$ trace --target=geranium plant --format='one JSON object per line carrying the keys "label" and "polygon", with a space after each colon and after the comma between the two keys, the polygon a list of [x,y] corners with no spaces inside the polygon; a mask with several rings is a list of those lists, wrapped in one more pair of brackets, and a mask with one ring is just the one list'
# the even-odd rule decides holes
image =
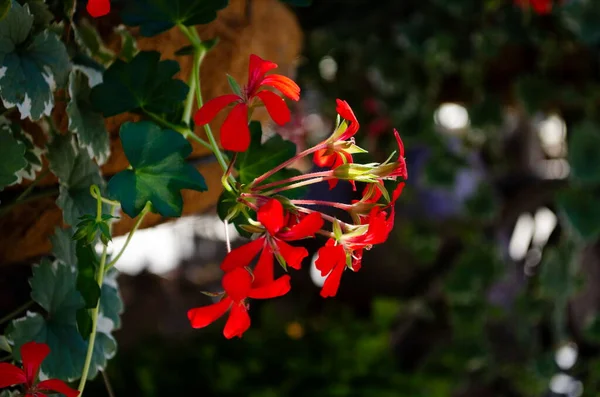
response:
{"label": "geranium plant", "polygon": [[[401,194],[407,174],[403,145],[398,132],[394,131],[399,149],[383,163],[360,163],[353,155],[366,152],[353,139],[361,129],[349,103],[337,100],[338,122],[328,139],[298,153],[294,144],[276,135],[263,142],[261,124],[251,120],[254,110],[264,106],[275,123],[283,125],[291,119],[286,99],[298,101],[301,89],[292,79],[272,72],[278,65],[253,54],[248,60],[249,78],[243,87],[226,74],[233,93],[203,101],[199,73],[204,57],[217,42],[202,42],[194,26],[212,21],[228,1],[222,0],[197,1],[177,0],[167,8],[163,0],[133,0],[125,4],[121,17],[127,25],[139,28],[142,35],[154,36],[176,26],[189,40],[188,54],[193,57],[193,69],[187,83],[172,77],[180,70],[177,61],[161,59],[161,53],[136,50],[127,32],[121,29],[123,48],[120,54],[97,50],[103,47],[91,25],[76,17],[80,3],[66,1],[60,9],[50,8],[38,0],[12,0],[0,24],[1,97],[4,107],[0,142],[5,153],[0,160],[0,188],[30,180],[32,188],[51,171],[60,181],[57,203],[69,228],[58,228],[52,239],[53,255],[34,266],[30,281],[32,301],[45,311],[22,314],[26,306],[3,320],[10,321],[0,345],[9,354],[0,366],[0,388],[20,387],[28,397],[57,391],[68,396],[82,395],[86,381],[104,369],[117,350],[112,331],[120,326],[121,301],[117,287],[115,266],[127,246],[113,255],[108,255],[113,223],[120,211],[137,220],[127,243],[150,211],[166,217],[180,217],[184,206],[181,189],[208,190],[203,176],[185,159],[192,153],[191,140],[203,145],[215,155],[223,170],[219,215],[225,223],[233,223],[250,241],[228,253],[221,263],[223,292],[214,294],[215,304],[188,310],[191,327],[205,327],[229,311],[224,337],[242,336],[250,325],[250,300],[280,297],[290,291],[290,278],[309,254],[305,248],[295,245],[298,240],[317,237],[324,244],[318,252],[317,267],[327,279],[321,293],[324,298],[336,295],[344,270],[359,271],[364,250],[385,241],[394,225],[394,204]],[[120,141],[130,166],[105,182],[98,166],[106,162],[111,150],[103,119],[127,112],[137,113],[142,120],[121,125]],[[363,183],[362,199],[347,203],[302,199],[303,187],[327,181],[331,188],[338,183]],[[45,148],[38,148],[18,120],[28,118],[46,130],[49,140]],[[84,10],[93,18],[110,13],[109,0],[89,0]],[[68,129],[63,131],[52,119],[57,101],[67,101]],[[305,157],[326,170],[304,174],[288,166]],[[347,211],[352,222],[346,222],[314,209],[323,205]],[[217,139],[208,123],[221,111],[228,112]],[[205,127],[206,140],[194,133],[194,124]],[[287,274],[275,277],[276,263]],[[77,391],[64,383],[78,381]],[[49,172],[40,172],[47,161]]]}

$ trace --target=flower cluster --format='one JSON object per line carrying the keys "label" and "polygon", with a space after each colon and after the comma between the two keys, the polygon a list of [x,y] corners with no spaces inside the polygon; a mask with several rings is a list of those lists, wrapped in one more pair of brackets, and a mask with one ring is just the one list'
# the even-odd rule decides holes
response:
{"label": "flower cluster", "polygon": [[22,345],[20,352],[23,365],[23,369],[8,363],[0,363],[0,389],[13,386],[24,385],[24,397],[45,397],[47,394],[60,393],[67,397],[76,397],[80,394],[79,391],[72,389],[63,381],[56,379],[49,379],[38,382],[38,374],[41,364],[50,352],[48,345],[41,343],[29,342]]}
{"label": "flower cluster", "polygon": [[[360,269],[364,250],[385,242],[394,224],[394,204],[401,194],[405,181],[408,177],[403,144],[398,132],[394,130],[398,151],[383,163],[356,164],[353,155],[366,152],[353,139],[361,127],[348,102],[338,99],[336,108],[339,118],[333,133],[325,140],[282,163],[245,185],[228,186],[236,196],[237,203],[229,212],[228,219],[232,219],[242,214],[247,222],[239,226],[255,236],[250,242],[229,252],[221,264],[224,275],[222,279],[222,292],[210,295],[221,298],[217,303],[189,310],[188,317],[194,329],[205,327],[229,312],[224,331],[225,338],[239,337],[250,327],[249,299],[268,299],[285,295],[290,289],[290,276],[286,274],[276,278],[274,266],[276,261],[286,273],[289,268],[298,270],[309,253],[304,247],[292,245],[299,240],[324,236],[325,244],[317,253],[316,267],[326,279],[321,291],[323,298],[336,296],[344,270],[356,271]],[[250,144],[248,120],[256,98],[260,99],[276,122],[281,124],[290,119],[290,113],[282,98],[267,90],[266,86],[276,88],[290,99],[298,100],[300,90],[293,81],[281,75],[265,75],[277,65],[252,55],[250,59],[250,78],[247,86],[234,94],[224,95],[206,103],[195,115],[196,124],[205,124],[227,105],[236,103],[221,128],[221,142],[224,148],[239,152],[247,150]],[[356,190],[356,182],[365,183],[361,199],[348,203],[312,200],[289,199],[280,193],[324,181],[332,188],[340,181],[349,181]],[[312,156],[313,162],[326,171],[298,175],[280,180],[272,177],[292,163],[307,156]],[[347,223],[313,208],[328,206],[346,211],[353,222]],[[231,164],[229,173],[235,166]]]}

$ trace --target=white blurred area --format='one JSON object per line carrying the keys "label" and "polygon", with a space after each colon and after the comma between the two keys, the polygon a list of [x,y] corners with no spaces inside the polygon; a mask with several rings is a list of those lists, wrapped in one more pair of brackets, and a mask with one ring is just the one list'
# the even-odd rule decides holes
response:
{"label": "white blurred area", "polygon": [[583,393],[583,386],[582,382],[577,380],[571,376],[563,373],[558,373],[551,378],[550,383],[550,390],[554,393],[564,396],[571,397],[580,397]]}
{"label": "white blurred area", "polygon": [[337,74],[338,68],[337,62],[330,56],[324,56],[319,63],[319,71],[322,78],[327,81],[331,81],[335,80]]}
{"label": "white blurred area", "polygon": [[311,261],[310,272],[310,276],[312,281],[315,286],[319,287],[319,288],[323,286],[327,277],[327,276],[323,277],[322,275],[321,277],[321,273],[316,267],[316,260],[318,256],[318,254],[314,254]]}
{"label": "white blurred area", "polygon": [[540,160],[537,166],[537,172],[543,179],[566,179],[570,173],[570,166],[566,159],[567,153],[567,129],[565,121],[558,114],[549,114],[536,124],[536,128],[541,147],[548,159]]}
{"label": "white blurred area", "polygon": [[533,276],[535,267],[541,262],[543,249],[558,223],[558,219],[555,213],[551,210],[545,207],[541,207],[536,210],[534,215],[527,213],[522,213],[519,217],[513,230],[509,244],[508,252],[511,259],[515,261],[519,261],[524,260],[524,271],[527,276]]}
{"label": "white blurred area", "polygon": [[[216,247],[213,242],[217,241],[225,245],[226,235],[224,223],[215,215],[201,215],[184,217],[175,221],[136,231],[124,253],[119,260],[116,267],[119,271],[131,275],[136,275],[146,269],[150,272],[160,275],[164,275],[175,269],[182,261],[190,259],[195,256],[209,258],[215,254]],[[115,255],[121,250],[127,240],[127,235],[114,238],[109,245],[109,253]],[[229,236],[232,241],[240,237],[233,225],[228,225]]]}
{"label": "white blurred area", "polygon": [[434,113],[434,120],[436,124],[451,133],[455,132],[459,132],[469,126],[470,122],[468,112],[464,106],[454,103],[442,103]]}

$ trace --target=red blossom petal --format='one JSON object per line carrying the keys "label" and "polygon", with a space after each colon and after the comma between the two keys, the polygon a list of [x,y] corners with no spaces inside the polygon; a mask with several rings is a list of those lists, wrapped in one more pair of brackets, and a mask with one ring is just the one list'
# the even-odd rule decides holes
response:
{"label": "red blossom petal", "polygon": [[403,190],[405,186],[405,184],[406,183],[402,182],[398,184],[398,185],[395,189],[392,194],[391,206],[393,206],[393,205],[401,195]]}
{"label": "red blossom petal", "polygon": [[276,94],[270,91],[261,91],[256,94],[257,98],[258,96],[264,104],[267,110],[273,121],[279,125],[283,125],[289,122],[291,118],[291,114],[283,98]]}
{"label": "red blossom petal", "polygon": [[250,144],[250,134],[248,124],[248,106],[244,103],[239,103],[234,107],[226,118],[220,130],[220,138],[221,146],[226,150],[237,152],[243,152],[247,150]]}
{"label": "red blossom petal", "polygon": [[55,392],[60,393],[67,397],[77,397],[80,393],[80,392],[69,387],[66,383],[61,380],[55,379],[50,379],[38,383],[36,387],[44,392]]}
{"label": "red blossom petal", "polygon": [[189,320],[193,328],[202,328],[212,323],[225,314],[232,304],[232,298],[227,297],[217,303],[207,306],[190,309],[187,314]]}
{"label": "red blossom petal", "polygon": [[328,181],[330,191],[331,190],[338,184],[339,180],[337,179],[329,179]]}
{"label": "red blossom petal", "polygon": [[248,297],[252,283],[252,275],[244,268],[240,268],[238,267],[225,274],[222,279],[222,284],[223,288],[229,297],[235,302],[241,301]]}
{"label": "red blossom petal", "polygon": [[285,261],[288,266],[298,270],[301,268],[301,264],[303,259],[308,256],[308,251],[303,247],[295,247],[288,244],[281,240],[276,240],[277,247],[279,252]]}
{"label": "red blossom petal", "polygon": [[231,309],[228,319],[223,332],[224,336],[228,339],[235,337],[241,337],[246,330],[250,327],[251,321],[244,303],[234,304]]}
{"label": "red blossom petal", "polygon": [[32,341],[21,346],[21,355],[24,369],[29,386],[33,384],[37,376],[42,361],[47,357],[50,352],[50,349],[47,344],[34,342]]}
{"label": "red blossom petal", "polygon": [[265,246],[253,271],[254,280],[251,287],[255,288],[272,283],[274,279],[274,265],[273,254],[269,245]]}
{"label": "red blossom petal", "polygon": [[326,149],[321,149],[315,152],[313,156],[313,160],[316,165],[320,167],[330,167],[334,164],[338,154],[334,151],[328,148],[324,148]]}
{"label": "red blossom petal", "polygon": [[314,236],[317,231],[323,226],[324,222],[320,213],[318,212],[313,212],[306,216],[298,223],[291,227],[289,231],[282,233],[278,234],[278,238],[288,241],[292,241]]}
{"label": "red blossom petal", "polygon": [[403,142],[400,136],[398,131],[395,128],[394,130],[394,134],[399,150],[399,156],[403,158],[405,154],[405,151]]}
{"label": "red blossom petal", "polygon": [[274,236],[278,233],[280,229],[284,226],[285,222],[284,217],[284,210],[282,205],[277,199],[271,199],[260,207],[257,214],[258,221],[266,228],[270,235]]}
{"label": "red blossom petal", "polygon": [[333,297],[337,294],[341,280],[342,275],[344,270],[346,266],[344,265],[336,265],[333,269],[329,274],[326,279],[321,290],[320,295],[324,298]]}
{"label": "red blossom petal", "polygon": [[225,272],[229,272],[236,268],[248,266],[253,259],[260,251],[264,244],[264,237],[261,237],[233,250],[226,255],[220,267]]}
{"label": "red blossom petal", "polygon": [[359,124],[357,119],[354,113],[347,102],[343,100],[337,99],[336,102],[337,103],[336,110],[339,115],[344,119],[350,122],[350,123],[346,130],[337,140],[345,140],[355,135],[359,128]]}
{"label": "red blossom petal", "polygon": [[8,363],[0,363],[0,389],[3,388],[15,385],[27,383],[27,378],[24,371],[16,366]]}
{"label": "red blossom petal", "polygon": [[318,257],[315,263],[315,267],[321,272],[321,276],[325,276],[331,272],[335,266],[341,265],[345,266],[346,256],[343,245],[334,245],[336,240],[329,239],[326,244],[326,245],[319,249],[318,253]]}
{"label": "red blossom petal", "polygon": [[300,99],[300,88],[294,81],[284,75],[273,74],[266,77],[262,80],[261,85],[265,85],[273,87],[282,92],[283,95],[292,100],[297,101]]}
{"label": "red blossom petal", "polygon": [[195,113],[194,117],[194,121],[196,125],[204,125],[212,121],[219,112],[230,104],[237,101],[241,101],[241,98],[239,96],[232,94],[225,95],[219,96],[207,102]]}
{"label": "red blossom petal", "polygon": [[264,60],[255,54],[251,54],[249,62],[248,87],[251,95],[258,88],[265,74],[269,71],[273,69],[277,68],[278,64],[268,61]]}
{"label": "red blossom petal", "polygon": [[106,15],[110,12],[110,0],[88,0],[86,8],[88,12],[91,16],[95,18],[100,17]]}
{"label": "red blossom petal", "polygon": [[290,275],[285,275],[270,283],[260,287],[252,288],[250,292],[249,297],[255,299],[269,299],[279,297],[284,295],[288,293],[291,288],[290,283]]}

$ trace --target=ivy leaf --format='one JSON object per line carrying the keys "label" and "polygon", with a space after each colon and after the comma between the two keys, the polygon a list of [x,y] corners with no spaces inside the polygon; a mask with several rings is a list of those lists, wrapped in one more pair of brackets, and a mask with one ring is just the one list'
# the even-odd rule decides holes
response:
{"label": "ivy leaf", "polygon": [[16,106],[23,118],[39,119],[50,114],[54,106],[53,92],[56,87],[65,85],[70,67],[69,58],[65,47],[57,35],[47,30],[42,31],[29,40],[29,35],[32,29],[34,18],[27,5],[22,6],[13,1],[13,5],[7,17],[0,22],[0,61],[2,73],[0,79],[0,96],[5,107],[9,109]]}
{"label": "ivy leaf", "polygon": [[175,111],[178,105],[187,97],[188,87],[183,81],[171,78],[180,70],[179,65],[176,61],[170,60],[160,61],[160,53],[152,51],[139,52],[129,64],[118,59],[105,71],[103,83],[93,87],[91,94],[91,100],[96,110],[100,111],[107,117],[130,111],[144,110],[156,113],[169,113]]}
{"label": "ivy leaf", "polygon": [[89,78],[81,71],[74,70],[71,74],[69,80],[69,92],[70,100],[67,106],[67,113],[69,117],[69,130],[77,135],[79,145],[87,150],[90,157],[96,158],[98,164],[103,165],[110,155],[110,144],[108,132],[106,130],[103,116],[92,108],[90,97],[91,88]]}
{"label": "ivy leaf", "polygon": [[52,253],[56,259],[61,261],[66,264],[72,264],[77,263],[77,257],[76,253],[75,244],[72,237],[73,235],[73,231],[71,228],[63,229],[59,227],[56,227],[54,235],[50,237],[50,239],[52,246]]}
{"label": "ivy leaf", "polygon": [[[250,123],[251,142],[247,151],[239,154],[236,166],[239,171],[240,182],[243,184],[249,184],[256,178],[271,170],[277,166],[295,156],[296,152],[296,146],[293,142],[284,140],[282,137],[276,134],[265,142],[261,144],[262,132],[260,122],[254,121]],[[278,173],[267,180],[272,181],[278,179]]]}
{"label": "ivy leaf", "polygon": [[598,159],[600,155],[600,128],[591,122],[587,121],[574,127],[571,133],[572,137],[569,143],[569,162],[573,177],[578,180],[585,183],[596,183],[600,182],[600,163]]}
{"label": "ivy leaf", "polygon": [[48,4],[46,4],[46,0],[19,0],[20,5],[27,5],[30,11],[34,18],[33,23],[33,32],[39,32],[48,28],[50,24],[55,18],[51,11],[49,9]]}
{"label": "ivy leaf", "polygon": [[598,196],[590,191],[578,188],[571,188],[559,194],[558,201],[559,206],[571,225],[580,236],[588,241],[592,241],[600,236],[600,208],[598,205]]}
{"label": "ivy leaf", "polygon": [[115,175],[110,181],[108,187],[110,195],[120,201],[124,212],[132,218],[136,217],[142,210],[148,201],[152,203],[152,210],[164,216],[176,217],[180,216],[183,208],[183,201],[180,190],[189,189],[206,192],[207,188],[203,177],[193,166],[185,162],[185,158],[191,154],[192,148],[188,141],[180,134],[171,130],[164,130],[152,122],[125,123],[121,128],[120,136],[124,151],[132,167]]}
{"label": "ivy leaf", "polygon": [[118,270],[113,267],[105,275],[103,284],[101,289],[100,312],[101,315],[112,322],[112,326],[115,330],[121,328],[121,322],[120,315],[124,312],[124,307],[117,283],[117,278],[119,274]]}
{"label": "ivy leaf", "polygon": [[[99,186],[103,190],[104,182],[97,164],[92,161],[86,152],[79,150],[75,143],[71,134],[65,135],[56,135],[48,146],[47,157],[49,161],[51,171],[59,178],[59,196],[56,204],[62,209],[64,221],[70,225],[76,225],[79,218],[87,214],[96,213],[97,201],[90,194],[90,186],[94,184]],[[108,205],[103,205],[103,212],[108,212]]]}
{"label": "ivy leaf", "polygon": [[26,151],[26,147],[24,144],[13,137],[9,130],[2,128],[0,131],[0,146],[2,149],[3,154],[0,158],[0,189],[17,182],[19,178],[18,178],[17,173],[24,169],[27,165],[27,162],[24,157]]}
{"label": "ivy leaf", "polygon": [[121,15],[125,24],[129,26],[139,26],[141,35],[148,37],[154,36],[168,30],[178,24],[190,26],[209,23],[215,19],[217,15],[217,11],[225,8],[228,4],[228,0],[132,0],[127,3]]}
{"label": "ivy leaf", "polygon": [[[31,180],[35,180],[37,171],[38,173],[42,168],[42,158],[43,150],[35,145],[31,136],[27,133],[16,123],[10,123],[8,126],[14,138],[25,145],[26,149],[24,157],[27,163],[27,164],[22,170],[17,173],[18,180],[17,183],[19,183],[24,179]],[[0,125],[0,129],[7,128]]]}
{"label": "ivy leaf", "polygon": [[73,30],[75,39],[80,48],[89,56],[97,60],[103,64],[106,65],[112,62],[115,58],[115,54],[105,46],[100,35],[94,26],[90,22],[83,18],[77,25],[73,24]]}
{"label": "ivy leaf", "polygon": [[[13,343],[13,349],[16,360],[20,359],[19,351],[23,344],[30,341],[35,341],[48,344],[52,351],[43,362],[41,368],[44,373],[52,378],[58,378],[67,381],[74,381],[80,377],[85,359],[88,344],[77,331],[76,312],[84,306],[83,300],[75,288],[77,275],[72,266],[56,261],[52,263],[44,259],[40,264],[33,267],[33,276],[30,280],[32,299],[47,311],[47,317],[34,313],[28,312],[26,317],[14,320],[8,328],[7,336]],[[88,378],[94,378],[98,371],[106,367],[107,361],[116,354],[116,343],[110,332],[112,332],[112,321],[101,315],[98,321],[99,325]]]}
{"label": "ivy leaf", "polygon": [[119,34],[121,38],[121,50],[118,57],[127,62],[131,62],[131,61],[139,52],[135,38],[134,38],[126,27],[122,25],[115,28],[115,32]]}

